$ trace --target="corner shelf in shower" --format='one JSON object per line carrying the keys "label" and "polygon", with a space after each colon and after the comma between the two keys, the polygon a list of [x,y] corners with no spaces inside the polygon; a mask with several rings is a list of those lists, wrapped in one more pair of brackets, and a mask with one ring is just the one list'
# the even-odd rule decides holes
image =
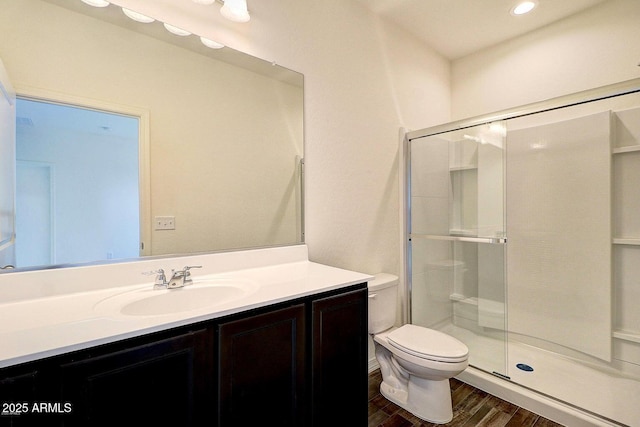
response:
{"label": "corner shelf in shower", "polygon": [[449,235],[459,237],[477,237],[478,233],[477,229],[450,229],[449,231]]}
{"label": "corner shelf in shower", "polygon": [[636,145],[634,146],[627,146],[615,148],[612,151],[613,154],[621,154],[635,152],[640,152],[640,145]]}
{"label": "corner shelf in shower", "polygon": [[634,332],[630,332],[625,330],[614,330],[612,334],[614,338],[615,338],[636,343],[640,343],[640,334]]}
{"label": "corner shelf in shower", "polygon": [[636,190],[640,184],[640,108],[636,107],[631,109],[613,112],[614,129],[612,133],[613,139],[612,156],[612,189],[614,237],[612,241],[614,248],[612,261],[615,269],[614,280],[614,291],[617,296],[614,308],[618,323],[611,333],[615,341],[614,350],[614,357],[628,363],[636,365],[640,364],[640,335],[637,302],[632,296],[637,294],[637,265],[639,258],[638,250],[640,246],[640,221],[636,213],[640,207],[640,193]]}
{"label": "corner shelf in shower", "polygon": [[449,168],[449,171],[452,172],[469,171],[476,170],[478,169],[477,165],[463,165],[461,166],[454,166]]}
{"label": "corner shelf in shower", "polygon": [[506,237],[479,237],[471,236],[449,235],[433,235],[427,234],[411,233],[409,237],[412,239],[416,238],[420,238],[432,240],[459,241],[460,242],[482,243],[497,244],[505,244],[507,241]]}
{"label": "corner shelf in shower", "polygon": [[631,245],[640,246],[640,238],[614,238],[613,240],[613,244],[622,245]]}

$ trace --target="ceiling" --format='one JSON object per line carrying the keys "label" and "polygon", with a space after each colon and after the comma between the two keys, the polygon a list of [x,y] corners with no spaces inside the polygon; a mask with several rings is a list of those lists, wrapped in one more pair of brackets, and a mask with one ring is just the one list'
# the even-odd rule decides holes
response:
{"label": "ceiling", "polygon": [[509,13],[519,0],[357,0],[382,17],[399,25],[425,42],[447,58],[453,60],[537,29],[608,0],[538,0],[538,7],[527,15],[513,16]]}

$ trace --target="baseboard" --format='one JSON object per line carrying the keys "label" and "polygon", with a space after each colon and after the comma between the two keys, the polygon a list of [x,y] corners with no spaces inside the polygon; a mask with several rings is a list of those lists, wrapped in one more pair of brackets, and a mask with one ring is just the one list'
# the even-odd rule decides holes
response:
{"label": "baseboard", "polygon": [[368,372],[369,374],[373,372],[378,369],[380,368],[379,364],[375,358],[373,358],[368,360]]}

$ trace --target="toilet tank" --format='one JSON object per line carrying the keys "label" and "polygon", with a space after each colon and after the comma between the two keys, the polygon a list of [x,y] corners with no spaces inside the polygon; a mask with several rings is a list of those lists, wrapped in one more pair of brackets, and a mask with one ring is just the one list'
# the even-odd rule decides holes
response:
{"label": "toilet tank", "polygon": [[379,273],[374,276],[374,279],[368,282],[368,330],[370,334],[375,334],[381,332],[394,326],[396,318],[397,302],[397,293],[398,277],[387,273]]}

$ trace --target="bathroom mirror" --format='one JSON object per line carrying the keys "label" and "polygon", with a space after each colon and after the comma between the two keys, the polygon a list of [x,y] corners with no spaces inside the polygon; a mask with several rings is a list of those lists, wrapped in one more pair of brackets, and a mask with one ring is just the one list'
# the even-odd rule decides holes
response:
{"label": "bathroom mirror", "polygon": [[[138,199],[131,215],[124,215],[123,174],[107,168],[106,158],[83,159],[79,148],[64,156],[75,166],[84,164],[90,175],[73,175],[75,179],[62,180],[62,165],[41,157],[20,158],[27,149],[17,147],[18,170],[25,165],[48,165],[51,173],[44,187],[50,192],[44,217],[48,227],[44,239],[51,261],[22,265],[18,255],[17,270],[133,258],[140,256],[169,256],[303,243],[303,75],[227,47],[213,49],[205,46],[197,35],[180,36],[167,32],[161,22],[143,23],[130,20],[117,5],[97,9],[77,0],[0,0],[0,56],[18,96],[16,139],[28,134],[25,144],[32,144],[37,133],[43,146],[58,141],[56,128],[82,127],[79,139],[85,146],[94,143],[86,134],[101,138],[114,133],[118,143],[124,141],[115,119],[85,119],[82,126],[63,124],[49,113],[33,112],[24,106],[35,101],[66,108],[81,107],[81,114],[104,111],[115,117],[130,117],[137,123],[138,165]],[[114,236],[125,227],[125,220],[139,226],[134,247],[127,252],[113,247]],[[15,246],[21,245],[20,206],[18,199]],[[73,186],[75,182],[89,183],[89,194],[82,193]],[[114,154],[113,163],[121,164],[133,154]],[[65,247],[74,247],[79,255],[68,256]],[[65,198],[56,192],[65,188],[73,196]],[[88,216],[80,220],[68,216],[85,212]],[[73,228],[64,228],[59,221],[73,222]],[[102,173],[102,187],[92,183]],[[17,185],[17,200],[24,183]],[[102,153],[116,153],[107,147]],[[64,211],[64,199],[71,199]],[[45,129],[43,121],[54,126]]]}

